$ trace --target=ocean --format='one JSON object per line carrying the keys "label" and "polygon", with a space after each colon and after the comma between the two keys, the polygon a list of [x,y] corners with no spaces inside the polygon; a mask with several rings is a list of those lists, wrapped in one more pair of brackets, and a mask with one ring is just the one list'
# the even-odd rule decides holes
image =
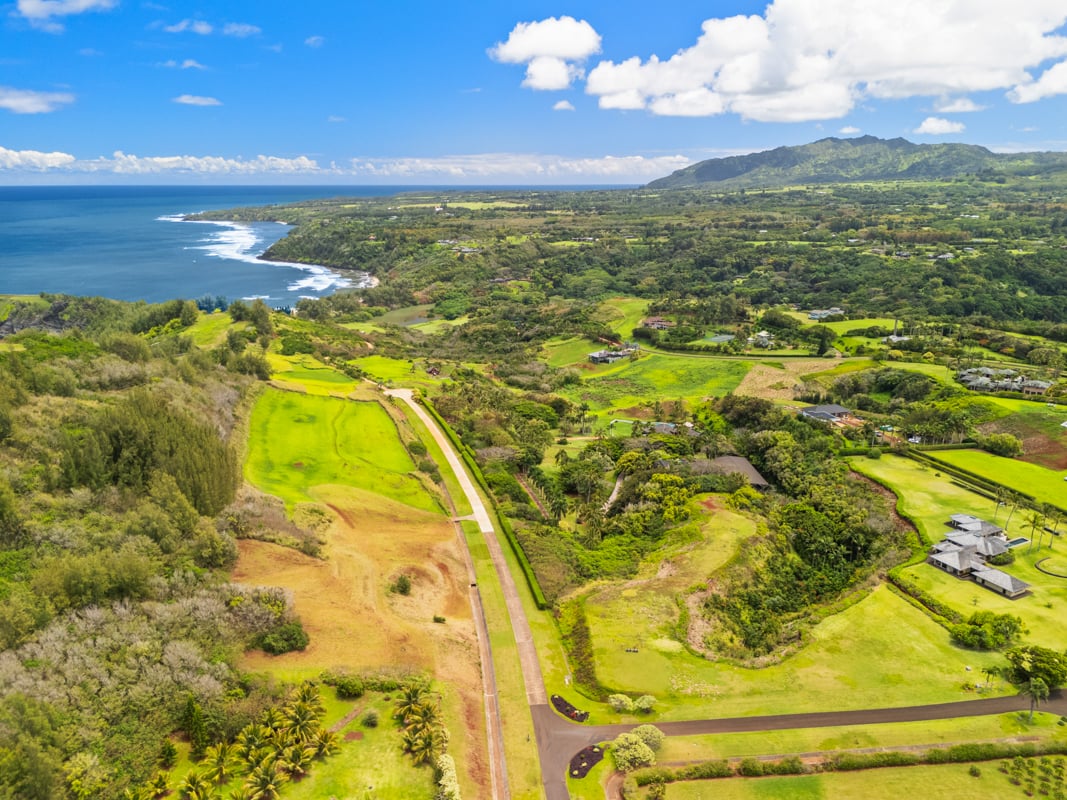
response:
{"label": "ocean", "polygon": [[208,210],[287,203],[328,197],[387,196],[416,187],[272,186],[206,187],[178,186],[43,186],[39,187],[0,187],[0,294],[62,293],[154,302],[177,298],[195,299],[207,295],[237,298],[261,298],[274,307],[293,305],[300,297],[319,297],[359,283],[362,273],[338,273],[324,267],[262,261],[256,258],[290,229],[280,223],[202,223],[181,221],[182,215]]}

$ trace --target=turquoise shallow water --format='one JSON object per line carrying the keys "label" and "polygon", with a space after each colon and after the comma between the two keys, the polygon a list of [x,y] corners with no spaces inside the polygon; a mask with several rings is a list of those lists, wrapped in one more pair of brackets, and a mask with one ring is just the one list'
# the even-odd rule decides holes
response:
{"label": "turquoise shallow water", "polygon": [[290,305],[302,296],[317,297],[357,282],[359,274],[343,276],[320,267],[311,268],[260,261],[256,257],[289,230],[278,223],[236,224],[178,222],[179,216],[197,211],[295,202],[308,199],[343,196],[378,196],[396,193],[396,187],[0,187],[0,294],[53,292],[155,302],[178,297],[195,298],[208,294],[231,299],[261,297],[274,306]]}

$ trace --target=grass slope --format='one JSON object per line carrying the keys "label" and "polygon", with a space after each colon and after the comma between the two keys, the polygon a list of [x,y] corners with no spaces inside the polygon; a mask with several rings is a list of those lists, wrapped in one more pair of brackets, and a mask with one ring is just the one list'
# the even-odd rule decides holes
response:
{"label": "grass slope", "polygon": [[1014,490],[1032,495],[1040,502],[1054,503],[1062,507],[1067,505],[1067,470],[1057,471],[1016,459],[1005,458],[979,450],[948,450],[931,453],[938,460],[968,470],[988,479],[994,480]]}
{"label": "grass slope", "polygon": [[269,389],[263,393],[254,406],[249,427],[249,455],[245,465],[245,474],[250,483],[264,491],[282,498],[290,511],[297,503],[315,501],[314,486],[337,485],[365,489],[427,511],[437,511],[436,502],[411,473],[415,466],[397,437],[395,425],[381,406],[371,402],[357,402]]}

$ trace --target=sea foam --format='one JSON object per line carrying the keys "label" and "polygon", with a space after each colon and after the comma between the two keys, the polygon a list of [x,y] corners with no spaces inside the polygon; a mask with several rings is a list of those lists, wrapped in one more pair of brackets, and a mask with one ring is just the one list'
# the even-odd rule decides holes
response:
{"label": "sea foam", "polygon": [[157,220],[172,222],[187,222],[212,226],[216,229],[204,239],[202,244],[192,248],[204,251],[208,256],[229,260],[295,269],[307,274],[287,284],[287,289],[292,292],[309,291],[321,293],[343,288],[357,287],[361,288],[376,285],[375,279],[367,273],[360,272],[351,277],[341,275],[324,266],[282,261],[264,260],[258,257],[264,252],[264,242],[251,225],[230,221],[188,220],[184,214],[163,215]]}

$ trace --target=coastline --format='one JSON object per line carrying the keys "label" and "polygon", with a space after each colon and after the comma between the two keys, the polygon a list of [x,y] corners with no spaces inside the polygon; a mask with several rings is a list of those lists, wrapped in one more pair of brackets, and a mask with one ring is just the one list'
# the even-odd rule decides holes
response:
{"label": "coastline", "polygon": [[[292,226],[279,221],[256,223],[232,220],[217,220],[195,219],[196,212],[165,215],[158,217],[159,221],[212,225],[223,229],[201,246],[194,248],[205,251],[209,257],[248,263],[265,264],[293,269],[306,273],[305,277],[289,282],[287,287],[290,292],[310,291],[322,293],[349,288],[368,288],[378,285],[378,279],[363,270],[347,270],[343,273],[334,268],[319,265],[270,259],[263,256],[272,244],[284,237],[280,236],[264,243],[257,232],[269,225],[283,225],[287,232]],[[319,295],[299,295],[299,297],[314,297]]]}

